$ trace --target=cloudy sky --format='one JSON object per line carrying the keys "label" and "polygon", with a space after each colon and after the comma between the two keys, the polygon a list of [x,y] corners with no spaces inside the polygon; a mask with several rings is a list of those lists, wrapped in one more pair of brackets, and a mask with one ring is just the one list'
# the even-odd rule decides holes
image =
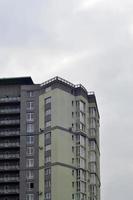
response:
{"label": "cloudy sky", "polygon": [[132,121],[133,117],[133,108],[132,104],[133,94],[132,90],[133,84],[133,60],[132,56],[133,48],[133,0],[38,0],[0,0],[0,77],[21,76],[28,75],[32,76],[34,82],[39,83],[58,75],[74,83],[81,83],[90,91],[95,91],[101,116],[101,167],[102,189],[102,200],[118,200],[133,199],[133,194],[132,190],[133,182],[133,125]]}

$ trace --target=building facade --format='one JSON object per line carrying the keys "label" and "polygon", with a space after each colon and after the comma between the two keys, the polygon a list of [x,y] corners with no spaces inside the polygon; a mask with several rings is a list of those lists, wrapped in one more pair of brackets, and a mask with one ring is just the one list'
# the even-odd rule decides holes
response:
{"label": "building facade", "polygon": [[81,85],[75,85],[61,78],[56,77],[41,84],[34,84],[30,77],[0,79],[0,200],[100,200],[100,162],[99,139],[99,114],[95,94],[92,92],[88,93],[86,89]]}

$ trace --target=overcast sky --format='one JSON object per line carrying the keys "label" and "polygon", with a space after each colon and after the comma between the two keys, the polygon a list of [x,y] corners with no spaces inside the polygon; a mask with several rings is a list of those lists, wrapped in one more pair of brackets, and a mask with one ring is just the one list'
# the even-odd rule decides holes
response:
{"label": "overcast sky", "polygon": [[40,83],[57,75],[74,83],[81,83],[90,91],[95,91],[97,98],[101,119],[101,170],[102,192],[102,200],[118,200],[133,199],[133,121],[133,108],[132,104],[133,94],[133,54],[133,0],[0,0],[0,77],[20,76],[31,75],[35,83]]}

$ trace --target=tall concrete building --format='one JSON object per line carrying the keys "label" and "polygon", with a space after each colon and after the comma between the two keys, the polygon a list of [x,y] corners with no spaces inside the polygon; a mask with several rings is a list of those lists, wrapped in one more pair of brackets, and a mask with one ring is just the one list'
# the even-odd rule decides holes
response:
{"label": "tall concrete building", "polygon": [[0,200],[100,200],[100,165],[99,159],[100,155],[99,146],[99,114],[95,94],[92,92],[88,93],[86,89],[81,85],[75,85],[61,78],[56,77],[41,84],[34,84],[30,77],[21,77],[19,78],[14,78],[0,79]]}

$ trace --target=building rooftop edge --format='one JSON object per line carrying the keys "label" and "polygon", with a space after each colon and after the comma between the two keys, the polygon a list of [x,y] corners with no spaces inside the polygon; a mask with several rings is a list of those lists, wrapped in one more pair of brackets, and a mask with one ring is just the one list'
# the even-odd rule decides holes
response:
{"label": "building rooftop edge", "polygon": [[32,78],[30,76],[26,76],[24,77],[14,77],[4,78],[0,78],[0,85],[33,85],[34,84]]}
{"label": "building rooftop edge", "polygon": [[57,81],[61,82],[73,88],[81,88],[89,95],[94,95],[96,94],[92,91],[88,92],[86,88],[81,84],[74,84],[58,76],[54,76],[56,77],[50,79],[46,81],[39,85],[41,86],[41,87],[49,85],[49,84],[54,82]]}

